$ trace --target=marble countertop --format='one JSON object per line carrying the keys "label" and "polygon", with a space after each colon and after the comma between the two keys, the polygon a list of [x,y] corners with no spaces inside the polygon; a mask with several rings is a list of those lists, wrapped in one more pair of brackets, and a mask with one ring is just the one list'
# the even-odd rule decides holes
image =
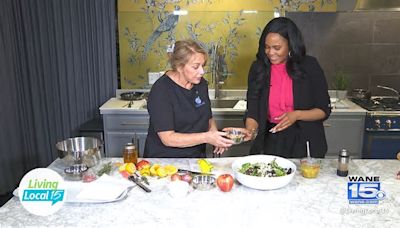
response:
{"label": "marble countertop", "polygon": [[[146,103],[145,100],[133,101],[131,105],[131,108],[127,108],[129,101],[125,101],[118,98],[111,98],[99,108],[101,114],[148,114],[146,107]],[[360,107],[349,100],[345,99],[338,102],[332,103],[332,115],[352,115],[356,114],[365,115],[366,110]],[[244,114],[245,109],[245,105],[237,108],[212,108],[213,114],[225,114],[229,115],[230,114],[235,115],[240,114]]]}
{"label": "marble countertop", "polygon": [[[224,193],[217,188],[207,191],[194,190],[185,197],[181,198],[173,198],[169,195],[166,187],[169,182],[168,178],[158,179],[150,179],[151,193],[146,193],[141,189],[136,187],[131,190],[127,198],[118,202],[100,204],[66,203],[61,209],[51,216],[42,217],[31,214],[24,209],[20,203],[18,197],[14,197],[0,209],[0,227],[9,227],[39,226],[46,227],[113,227],[117,226],[138,227],[225,227],[253,227],[277,225],[281,227],[387,227],[397,227],[400,220],[400,181],[395,178],[397,173],[400,169],[400,160],[351,160],[349,175],[375,175],[380,177],[381,185],[381,190],[385,191],[387,197],[375,205],[349,205],[347,198],[347,188],[348,178],[336,176],[336,159],[323,159],[320,175],[315,179],[304,179],[298,171],[290,184],[283,188],[275,190],[263,191],[251,189],[236,183],[231,192]],[[193,169],[196,159],[149,159],[152,163],[173,164],[180,168]],[[215,173],[231,173],[230,167],[235,158],[217,158],[209,160],[215,165]],[[294,158],[295,165],[299,166],[299,160]],[[122,160],[116,157],[111,160]]]}

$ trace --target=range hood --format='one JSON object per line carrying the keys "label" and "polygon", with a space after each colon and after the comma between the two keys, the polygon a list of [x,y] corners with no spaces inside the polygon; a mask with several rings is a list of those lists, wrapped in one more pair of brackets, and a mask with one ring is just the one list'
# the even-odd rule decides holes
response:
{"label": "range hood", "polygon": [[354,11],[400,11],[400,1],[398,0],[357,0],[354,9]]}

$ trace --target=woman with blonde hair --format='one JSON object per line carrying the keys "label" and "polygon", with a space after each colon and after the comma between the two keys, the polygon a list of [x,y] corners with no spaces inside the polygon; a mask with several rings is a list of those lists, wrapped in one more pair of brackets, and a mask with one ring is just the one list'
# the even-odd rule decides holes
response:
{"label": "woman with blonde hair", "polygon": [[222,153],[233,144],[233,141],[224,137],[227,133],[218,131],[215,121],[212,116],[211,107],[208,92],[208,83],[203,77],[205,72],[204,68],[207,60],[207,52],[195,42],[191,40],[182,40],[175,43],[174,50],[170,57],[170,63],[172,70],[167,71],[163,76],[158,79],[152,87],[149,95],[147,108],[150,116],[150,122],[145,146],[144,157],[205,157],[206,143],[215,146],[214,153]]}

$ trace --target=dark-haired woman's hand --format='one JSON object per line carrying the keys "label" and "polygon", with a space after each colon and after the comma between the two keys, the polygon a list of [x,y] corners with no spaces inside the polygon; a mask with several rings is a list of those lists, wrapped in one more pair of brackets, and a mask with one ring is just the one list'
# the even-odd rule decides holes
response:
{"label": "dark-haired woman's hand", "polygon": [[298,113],[295,111],[291,111],[293,112],[287,112],[276,118],[276,120],[279,120],[279,123],[274,127],[269,130],[272,133],[274,133],[285,130],[296,122],[298,118]]}

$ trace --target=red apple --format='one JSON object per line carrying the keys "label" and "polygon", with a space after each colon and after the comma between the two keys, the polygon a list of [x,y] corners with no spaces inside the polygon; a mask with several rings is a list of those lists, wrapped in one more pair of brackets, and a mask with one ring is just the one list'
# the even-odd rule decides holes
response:
{"label": "red apple", "polygon": [[139,170],[139,171],[143,169],[144,168],[148,168],[146,167],[150,168],[150,162],[146,160],[142,160],[138,162],[136,166],[137,170]]}
{"label": "red apple", "polygon": [[182,179],[182,177],[178,174],[174,174],[172,175],[171,176],[171,181],[183,180]]}
{"label": "red apple", "polygon": [[229,174],[221,174],[217,179],[217,185],[220,189],[220,190],[224,192],[228,192],[232,189],[234,182],[234,178]]}

